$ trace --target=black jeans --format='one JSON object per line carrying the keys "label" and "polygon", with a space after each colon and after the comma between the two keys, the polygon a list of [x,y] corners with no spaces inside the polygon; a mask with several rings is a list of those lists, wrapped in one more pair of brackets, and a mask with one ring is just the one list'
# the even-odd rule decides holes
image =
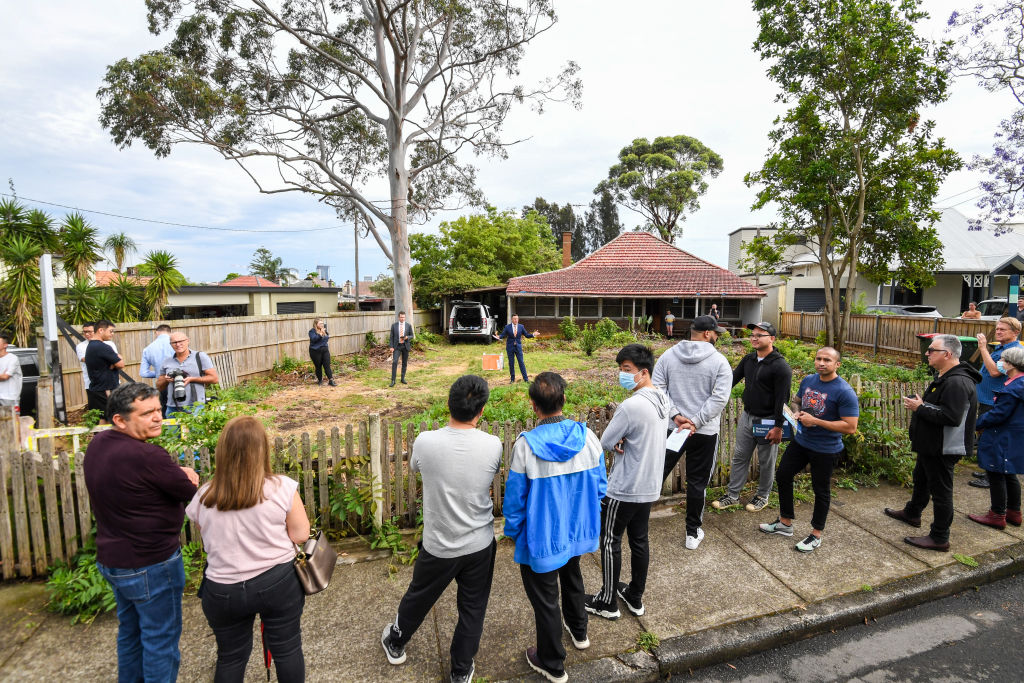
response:
{"label": "black jeans", "polygon": [[953,518],[953,504],[952,499],[954,466],[961,456],[946,454],[918,454],[913,474],[913,491],[911,499],[904,508],[905,515],[918,519],[931,498],[933,504],[934,520],[929,534],[935,542],[944,543],[949,541],[949,531]]}
{"label": "black jeans", "polygon": [[393,354],[392,371],[391,379],[392,383],[395,381],[397,368],[400,356],[402,365],[401,372],[401,378],[404,382],[406,374],[409,353],[409,349],[403,346],[394,350]]}
{"label": "black jeans", "polygon": [[[666,450],[663,481],[667,479],[681,457],[685,453],[686,505],[686,533],[690,536],[697,536],[697,530],[701,527],[706,498],[706,490],[710,482],[714,467],[716,447],[718,435],[707,435],[695,433],[688,437],[680,451],[676,452]],[[674,427],[669,430],[670,434]]]}
{"label": "black jeans", "polygon": [[278,682],[288,683],[305,681],[305,668],[301,640],[301,617],[306,596],[296,575],[293,563],[290,561],[276,566],[249,580],[231,584],[222,584],[204,578],[199,592],[204,613],[214,633],[217,644],[217,661],[214,683],[242,682],[253,645],[253,626],[255,614],[259,614],[264,628],[264,643],[274,659]]}
{"label": "black jeans", "polygon": [[1008,510],[1021,511],[1021,487],[1017,474],[988,471],[990,486],[991,510],[998,514],[1005,514]]}
{"label": "black jeans", "polygon": [[454,558],[441,558],[432,555],[420,546],[411,582],[400,603],[395,622],[390,629],[393,644],[403,647],[413,636],[439,597],[454,579],[457,584],[457,607],[459,616],[450,647],[451,672],[456,675],[466,675],[470,670],[479,647],[492,582],[496,551],[496,541],[482,550]]}
{"label": "black jeans", "polygon": [[[563,672],[566,653],[562,643],[562,617],[574,634],[586,634],[588,620],[584,605],[585,596],[579,556],[571,558],[562,568],[544,573],[536,573],[526,564],[520,565],[524,588],[534,611],[537,637],[537,656],[543,667],[553,672]],[[561,587],[561,615],[559,611],[559,587]]]}
{"label": "black jeans", "polygon": [[831,477],[840,453],[821,453],[807,448],[794,441],[789,442],[776,473],[779,501],[779,517],[794,519],[794,502],[793,485],[794,477],[809,464],[814,495],[814,504],[811,523],[814,529],[820,531],[824,529],[830,507],[831,487]]}
{"label": "black jeans", "polygon": [[324,348],[312,349],[309,350],[310,357],[313,362],[317,379],[321,382],[324,373],[329,380],[333,379],[331,367],[331,355],[328,347],[322,347]]}
{"label": "black jeans", "polygon": [[648,526],[652,503],[634,503],[622,501],[606,496],[601,502],[601,538],[600,545],[603,577],[602,588],[595,596],[598,602],[615,604],[616,600],[616,588],[621,574],[621,542],[623,533],[627,532],[631,556],[631,581],[627,590],[629,597],[639,602],[645,590],[649,561]]}

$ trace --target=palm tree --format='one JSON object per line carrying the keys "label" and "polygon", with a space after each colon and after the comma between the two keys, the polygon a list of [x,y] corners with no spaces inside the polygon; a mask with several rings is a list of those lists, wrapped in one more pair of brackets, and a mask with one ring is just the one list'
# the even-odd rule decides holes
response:
{"label": "palm tree", "polygon": [[102,249],[98,239],[98,231],[88,223],[82,215],[76,212],[67,215],[61,227],[60,233],[61,249],[61,258],[65,272],[76,279],[88,279],[92,273],[94,264],[102,259]]}
{"label": "palm tree", "polygon": [[283,267],[283,260],[279,257],[273,257],[271,251],[261,246],[254,254],[253,260],[250,264],[250,274],[264,278],[281,285],[286,285],[290,282],[298,279],[297,272],[294,268]]}
{"label": "palm tree", "polygon": [[111,254],[115,261],[115,270],[121,272],[124,263],[130,255],[137,253],[137,244],[127,235],[123,232],[119,232],[111,235],[106,239],[103,246],[105,250]]}
{"label": "palm tree", "polygon": [[24,231],[27,220],[27,212],[23,206],[15,200],[3,199],[0,202],[0,243],[5,243],[16,234],[20,234]]}
{"label": "palm tree", "polygon": [[102,288],[106,294],[106,300],[103,302],[110,320],[117,322],[133,322],[139,319],[141,314],[145,309],[142,288],[133,280],[120,273],[106,287]]}
{"label": "palm tree", "polygon": [[44,212],[34,208],[27,213],[25,222],[21,233],[32,239],[41,249],[41,253],[58,253],[61,245],[60,233],[54,227],[52,218]]}
{"label": "palm tree", "polygon": [[0,261],[4,262],[6,269],[4,278],[0,283],[0,297],[8,302],[12,310],[9,322],[14,329],[17,343],[24,346],[33,345],[31,337],[33,323],[41,317],[41,292],[39,270],[39,257],[43,253],[41,247],[27,235],[15,235],[0,245]]}
{"label": "palm tree", "polygon": [[151,311],[151,319],[161,319],[162,311],[166,305],[170,294],[175,292],[186,283],[186,279],[177,269],[177,260],[169,251],[150,251],[142,264],[146,273],[152,278],[146,286],[146,303]]}
{"label": "palm tree", "polygon": [[64,296],[66,306],[63,315],[72,324],[79,325],[103,317],[98,310],[97,301],[98,291],[87,279],[77,278],[66,290]]}

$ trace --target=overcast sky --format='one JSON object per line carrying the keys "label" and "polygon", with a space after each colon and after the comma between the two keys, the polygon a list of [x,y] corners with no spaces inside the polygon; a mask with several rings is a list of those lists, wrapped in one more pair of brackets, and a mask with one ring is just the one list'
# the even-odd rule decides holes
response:
{"label": "overcast sky", "polygon": [[[354,277],[352,229],[311,198],[294,195],[261,196],[247,177],[212,151],[194,146],[176,148],[168,158],[159,159],[141,145],[120,152],[99,124],[96,92],[108,64],[162,46],[165,39],[148,34],[143,0],[48,0],[30,3],[0,0],[0,191],[8,193],[7,178],[12,179],[22,202],[62,218],[66,209],[34,203],[32,199],[144,219],[227,228],[282,229],[340,226],[325,232],[261,235],[176,227],[85,213],[104,235],[125,230],[145,251],[167,248],[179,257],[181,270],[193,281],[217,281],[230,271],[245,273],[254,249],[265,246],[304,276],[318,264],[330,265],[332,278],[339,283]],[[524,72],[535,77],[553,74],[568,58],[579,62],[584,86],[582,110],[554,104],[540,117],[524,107],[514,112],[505,127],[510,138],[527,137],[503,162],[480,162],[479,182],[489,202],[501,209],[518,209],[540,195],[551,202],[587,204],[621,148],[637,137],[685,134],[698,138],[724,158],[725,169],[701,200],[701,209],[685,221],[680,247],[725,267],[728,233],[739,226],[771,222],[774,211],[751,212],[755,192],[743,185],[743,175],[759,167],[768,148],[766,135],[779,108],[774,102],[775,89],[751,46],[756,36],[756,18],[747,1],[683,2],[676,0],[564,0],[556,3],[560,23],[531,47]],[[1010,96],[988,94],[969,80],[956,81],[950,100],[924,116],[937,120],[937,132],[966,159],[989,150],[998,121],[1012,111]],[[949,177],[939,193],[939,206],[953,206],[972,216],[979,175],[964,170]],[[974,3],[927,0],[932,19],[920,30],[939,39],[951,10]],[[360,242],[360,276],[386,272],[387,260],[371,238]],[[414,230],[435,230],[439,221],[459,214],[442,216]],[[632,228],[640,218],[622,209],[623,222]]]}

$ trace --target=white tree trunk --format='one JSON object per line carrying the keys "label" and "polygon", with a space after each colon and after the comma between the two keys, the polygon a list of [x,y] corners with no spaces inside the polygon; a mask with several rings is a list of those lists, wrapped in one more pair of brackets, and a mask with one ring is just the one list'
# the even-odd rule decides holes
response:
{"label": "white tree trunk", "polygon": [[[389,179],[391,199],[391,222],[389,229],[392,245],[392,260],[396,317],[399,311],[405,310],[408,322],[414,322],[410,265],[411,258],[408,237],[408,203],[409,181],[406,164],[407,150],[402,138],[402,132],[399,126],[392,137],[389,133],[392,143],[389,155]],[[389,127],[396,124],[392,120]]]}

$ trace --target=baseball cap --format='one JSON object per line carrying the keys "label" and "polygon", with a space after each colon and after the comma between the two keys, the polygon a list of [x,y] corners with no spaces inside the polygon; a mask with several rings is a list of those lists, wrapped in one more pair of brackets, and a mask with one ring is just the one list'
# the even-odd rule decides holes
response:
{"label": "baseball cap", "polygon": [[746,325],[747,329],[752,330],[759,328],[774,337],[778,337],[777,331],[774,325],[765,321],[760,321],[762,322],[753,323]]}
{"label": "baseball cap", "polygon": [[706,315],[695,317],[691,325],[691,330],[700,331],[714,331],[720,335],[728,331],[724,328],[720,327],[714,317]]}

